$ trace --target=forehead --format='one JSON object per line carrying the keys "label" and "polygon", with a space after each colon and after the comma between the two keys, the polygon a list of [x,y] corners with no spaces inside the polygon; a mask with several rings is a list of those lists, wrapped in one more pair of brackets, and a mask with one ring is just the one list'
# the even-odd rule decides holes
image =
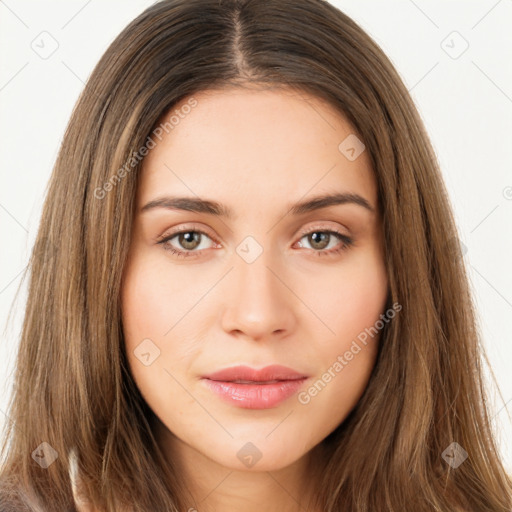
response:
{"label": "forehead", "polygon": [[139,203],[152,199],[157,194],[170,193],[212,197],[225,204],[234,204],[237,198],[247,206],[248,202],[264,204],[275,201],[286,202],[322,192],[351,192],[364,195],[372,204],[376,205],[376,186],[367,151],[363,150],[357,158],[347,158],[345,141],[360,141],[350,123],[337,111],[326,102],[304,92],[291,89],[266,90],[225,89],[203,91],[183,100],[170,109],[159,121],[162,128],[160,138],[152,137],[156,144],[145,157],[139,187]]}

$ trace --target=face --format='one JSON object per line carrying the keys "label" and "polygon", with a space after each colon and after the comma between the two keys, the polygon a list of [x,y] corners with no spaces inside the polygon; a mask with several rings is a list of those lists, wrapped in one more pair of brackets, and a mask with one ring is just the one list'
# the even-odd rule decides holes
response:
{"label": "face", "polygon": [[[384,314],[388,288],[375,180],[367,153],[348,122],[320,99],[290,90],[245,90],[231,89],[199,93],[171,109],[180,113],[146,156],[139,181],[131,245],[122,283],[122,316],[126,347],[131,373],[142,395],[159,420],[169,440],[182,453],[190,450],[228,468],[267,471],[286,467],[304,457],[344,420],[364,392],[375,362],[379,333],[367,336]],[[253,373],[212,374],[239,366],[249,367]],[[339,200],[310,202],[316,197],[336,195]],[[287,367],[259,373],[253,372],[273,365]]]}

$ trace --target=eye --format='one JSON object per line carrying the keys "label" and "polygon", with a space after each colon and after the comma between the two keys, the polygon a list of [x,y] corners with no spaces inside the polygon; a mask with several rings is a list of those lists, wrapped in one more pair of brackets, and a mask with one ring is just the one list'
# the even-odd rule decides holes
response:
{"label": "eye", "polygon": [[[354,242],[353,239],[342,233],[335,230],[325,230],[314,228],[314,229],[302,234],[302,236],[298,243],[302,248],[304,245],[301,239],[306,239],[307,243],[311,245],[315,255],[319,256],[330,255],[336,255],[352,246]],[[324,249],[330,245],[333,240],[335,243],[337,238],[338,244],[334,243],[334,247],[328,250]]]}
{"label": "eye", "polygon": [[[158,243],[163,245],[164,249],[179,257],[195,257],[198,250],[206,249],[209,247],[201,247],[204,238],[210,238],[208,234],[201,230],[197,229],[187,229],[176,232],[169,236],[165,236],[160,239]],[[171,242],[171,241],[176,238],[177,242],[184,250],[175,247]]]}
{"label": "eye", "polygon": [[[213,240],[207,233],[199,229],[193,228],[188,228],[160,237],[158,243],[162,245],[165,250],[169,251],[174,255],[178,257],[195,257],[199,255],[201,250],[208,249],[209,247],[201,247],[202,243],[205,239]],[[335,255],[351,247],[354,243],[353,239],[336,230],[314,229],[301,233],[301,237],[298,242],[300,248],[305,246],[301,239],[306,239],[314,254],[319,256],[328,255]],[[176,247],[171,241],[176,238],[176,243],[180,246]],[[326,249],[329,245],[334,246],[334,248]],[[338,242],[336,245],[336,238]]]}

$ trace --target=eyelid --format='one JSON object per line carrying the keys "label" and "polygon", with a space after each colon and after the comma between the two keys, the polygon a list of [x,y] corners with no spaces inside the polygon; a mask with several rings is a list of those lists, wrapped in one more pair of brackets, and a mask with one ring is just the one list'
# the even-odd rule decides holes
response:
{"label": "eyelid", "polygon": [[299,232],[299,236],[301,237],[315,231],[315,230],[320,231],[332,231],[344,236],[350,236],[350,233],[342,233],[339,224],[335,226],[327,226],[321,223],[314,223],[302,228]]}
{"label": "eyelid", "polygon": [[210,238],[217,243],[219,243],[216,238],[212,233],[210,229],[192,223],[183,225],[181,224],[177,227],[171,228],[167,230],[161,235],[156,238],[157,242],[173,236],[174,235],[190,231],[198,232],[206,235]]}
{"label": "eyelid", "polygon": [[[190,224],[180,225],[177,227],[173,228],[169,231],[165,231],[162,235],[158,236],[156,240],[160,241],[164,239],[183,232],[191,231],[195,231],[206,235],[210,238],[217,244],[220,243],[209,228],[204,228],[197,224],[192,223]],[[345,236],[350,236],[350,234],[342,233],[340,230],[339,225],[335,226],[327,226],[321,222],[316,222],[300,229],[296,236],[301,238],[315,230],[329,231],[333,231]]]}
{"label": "eyelid", "polygon": [[[354,240],[352,236],[345,235],[337,228],[325,229],[316,227],[311,227],[303,231],[298,240],[294,244],[300,243],[301,239],[310,234],[316,232],[321,232],[333,234],[341,241],[341,246],[334,249],[317,251],[314,250],[312,254],[318,257],[334,257],[351,248],[354,244]],[[164,235],[158,243],[164,245],[164,250],[169,251],[178,258],[191,258],[200,257],[205,250],[197,251],[193,251],[174,249],[170,244],[168,248],[166,245],[169,240],[180,234],[193,231],[203,234],[209,238],[210,238],[209,234],[197,228],[184,228],[168,235]],[[211,240],[216,240],[212,236]]]}

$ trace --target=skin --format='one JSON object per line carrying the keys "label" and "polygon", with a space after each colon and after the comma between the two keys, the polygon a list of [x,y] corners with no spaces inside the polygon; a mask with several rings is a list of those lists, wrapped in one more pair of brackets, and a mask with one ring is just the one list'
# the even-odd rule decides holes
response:
{"label": "skin", "polygon": [[[197,104],[147,155],[139,179],[131,247],[122,281],[122,315],[129,365],[136,384],[158,419],[154,429],[162,449],[180,465],[190,491],[191,506],[203,511],[304,511],[319,474],[323,440],[340,425],[357,403],[367,385],[375,362],[379,338],[377,334],[308,404],[301,404],[296,394],[271,409],[251,410],[227,404],[205,386],[200,376],[241,363],[256,368],[280,363],[311,376],[300,391],[308,390],[345,351],[362,331],[374,325],[385,309],[388,286],[376,185],[367,150],[351,162],[337,147],[354,129],[340,114],[318,98],[289,89],[277,90],[225,89],[194,94]],[[164,195],[207,198],[231,207],[236,217],[230,220],[205,213],[156,208],[140,213],[141,206]],[[358,193],[374,207],[373,212],[350,202],[295,216],[287,213],[291,204],[330,191]],[[178,258],[158,243],[159,237],[172,235],[172,230],[205,230],[195,246],[177,235],[166,243],[178,250],[195,252],[196,257]],[[322,233],[335,229],[355,240],[353,245],[332,256],[314,254],[343,246],[343,241],[332,234],[322,246],[300,231]],[[247,236],[252,236],[264,251],[250,265],[235,250]],[[133,353],[144,339],[150,339],[161,353],[148,367]],[[263,455],[250,469],[236,455],[250,441]]]}

